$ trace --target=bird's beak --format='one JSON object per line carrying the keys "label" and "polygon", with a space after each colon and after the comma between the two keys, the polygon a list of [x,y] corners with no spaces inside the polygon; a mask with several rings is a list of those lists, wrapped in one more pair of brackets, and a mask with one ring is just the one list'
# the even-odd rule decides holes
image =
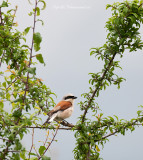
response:
{"label": "bird's beak", "polygon": [[73,99],[77,99],[78,98],[74,96]]}

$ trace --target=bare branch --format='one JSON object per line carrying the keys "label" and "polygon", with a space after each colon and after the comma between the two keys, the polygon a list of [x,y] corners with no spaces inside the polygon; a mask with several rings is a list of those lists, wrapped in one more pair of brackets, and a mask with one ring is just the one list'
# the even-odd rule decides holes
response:
{"label": "bare branch", "polygon": [[105,139],[111,136],[116,134],[118,131],[119,130],[115,130],[114,132],[107,135],[101,138],[104,139]]}
{"label": "bare branch", "polygon": [[3,25],[2,13],[1,8],[0,6],[0,24]]}
{"label": "bare branch", "polygon": [[5,89],[8,90],[12,85],[12,84],[16,82],[17,78],[15,78],[15,80],[11,82],[11,84]]}
{"label": "bare branch", "polygon": [[[56,127],[49,127],[47,126],[48,127],[44,126],[46,127],[41,126],[43,127],[37,126],[34,127],[30,126],[25,126],[22,128],[27,128],[31,129],[35,128],[33,129],[56,129]],[[63,127],[59,127],[59,130],[71,130],[72,128],[71,127],[65,128]]]}
{"label": "bare branch", "polygon": [[30,154],[34,145],[34,129],[33,127],[32,134],[32,143],[29,153],[29,160],[30,158]]}

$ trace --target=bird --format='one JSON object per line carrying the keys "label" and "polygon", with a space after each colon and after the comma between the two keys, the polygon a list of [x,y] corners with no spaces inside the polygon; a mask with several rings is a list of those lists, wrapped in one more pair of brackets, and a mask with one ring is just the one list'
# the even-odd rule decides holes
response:
{"label": "bird", "polygon": [[47,120],[44,124],[46,123],[50,123],[55,120],[56,121],[61,121],[65,119],[70,117],[72,115],[74,107],[74,101],[77,97],[70,93],[68,95],[67,93],[59,103],[57,103],[57,104],[52,110],[47,113],[48,117],[49,116]]}

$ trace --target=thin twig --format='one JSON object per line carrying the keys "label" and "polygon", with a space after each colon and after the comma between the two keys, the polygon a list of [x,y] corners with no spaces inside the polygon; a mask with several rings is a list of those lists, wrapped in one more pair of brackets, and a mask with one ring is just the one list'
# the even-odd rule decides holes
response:
{"label": "thin twig", "polygon": [[34,149],[38,158],[40,157],[35,147],[33,146]]}
{"label": "thin twig", "polygon": [[0,6],[0,24],[3,25],[2,13],[1,8]]}
{"label": "thin twig", "polygon": [[[115,131],[103,137],[102,137],[102,139],[101,139],[102,140],[102,139],[106,139],[108,137],[112,136],[112,135],[115,135],[116,133],[121,132],[117,129]],[[136,119],[135,121],[130,124],[130,126],[133,126],[133,125],[143,125],[143,124],[139,124],[137,123],[139,119]],[[126,129],[126,126],[123,127],[124,129]],[[100,141],[99,139],[98,141]],[[137,123],[137,124],[136,123]]]}
{"label": "thin twig", "polygon": [[32,134],[32,143],[29,153],[29,160],[30,158],[30,154],[34,145],[34,129],[33,127]]}
{"label": "thin twig", "polygon": [[21,151],[12,150],[8,150],[8,152],[18,152],[19,153]]}
{"label": "thin twig", "polygon": [[17,10],[18,7],[16,5],[13,16],[12,22],[13,24],[14,20]]}
{"label": "thin twig", "polygon": [[90,143],[88,143],[89,150],[88,151],[86,155],[86,160],[90,160]]}
{"label": "thin twig", "polygon": [[[36,18],[36,14],[37,10],[36,10],[38,2],[36,1],[38,0],[35,0],[35,4],[34,17],[34,21],[33,30],[33,34],[32,34],[33,36],[35,32]],[[30,68],[32,57],[33,48],[34,42],[34,38],[32,36],[32,42],[31,47],[30,51],[31,49],[30,55],[29,66]],[[29,72],[28,71],[28,73],[29,73]]]}
{"label": "thin twig", "polygon": [[2,140],[8,141],[8,139],[2,138],[0,138]]}
{"label": "thin twig", "polygon": [[41,159],[44,154],[45,154],[51,145],[53,141],[54,141],[58,131],[59,127],[59,125],[56,129],[55,133],[51,141],[45,150],[43,154],[43,155],[42,155],[37,159],[40,160]]}
{"label": "thin twig", "polygon": [[[34,36],[35,31],[36,19],[36,13],[37,3],[38,5],[37,0],[35,0],[35,4],[34,17],[33,31],[32,36],[33,34]],[[32,37],[32,42],[30,50],[30,56],[29,63],[28,67],[30,67],[31,63],[33,50],[34,41],[33,35]],[[27,76],[26,84],[25,91],[23,100],[23,104],[25,102],[26,94],[26,92],[28,88],[28,81],[29,77],[29,73],[28,71]]]}
{"label": "thin twig", "polygon": [[42,144],[45,146],[47,142],[49,134],[49,130],[48,129],[48,134],[46,136],[45,142]]}
{"label": "thin twig", "polygon": [[5,89],[8,90],[12,85],[12,84],[16,82],[17,78],[15,80],[11,82],[11,84]]}
{"label": "thin twig", "polygon": [[103,137],[102,136],[102,140],[107,138],[111,136],[116,134],[118,131],[119,130],[115,130],[114,132],[107,135]]}
{"label": "thin twig", "polygon": [[143,4],[143,3],[141,3],[138,8],[140,8]]}
{"label": "thin twig", "polygon": [[[38,0],[35,0],[35,4],[34,15],[34,22],[33,27],[32,40],[31,48],[30,51],[31,49],[30,56],[29,63],[28,67],[30,67],[32,58],[33,49],[34,41],[33,36],[35,32],[36,18],[36,16],[37,10],[36,10],[38,2],[36,1]],[[28,87],[29,73],[28,71],[27,73],[27,77],[25,85],[24,97],[23,98],[23,105],[24,105],[26,97],[26,93],[28,89],[29,85]],[[17,125],[20,119],[18,119],[16,123]],[[20,110],[22,113],[22,108]]]}

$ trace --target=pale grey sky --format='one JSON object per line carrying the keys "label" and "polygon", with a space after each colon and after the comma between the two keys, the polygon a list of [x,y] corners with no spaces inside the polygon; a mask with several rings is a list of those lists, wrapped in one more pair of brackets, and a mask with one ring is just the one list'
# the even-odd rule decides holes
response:
{"label": "pale grey sky", "polygon": [[[61,99],[63,95],[70,92],[78,96],[78,100],[75,101],[75,111],[72,117],[66,120],[72,123],[76,123],[78,115],[82,114],[77,104],[81,99],[80,95],[83,93],[88,91],[88,82],[89,78],[88,73],[100,71],[103,63],[97,61],[94,57],[90,57],[89,52],[90,54],[89,48],[102,46],[105,42],[107,33],[104,27],[106,22],[111,15],[110,9],[106,10],[106,4],[120,1],[122,0],[55,0],[47,0],[47,8],[42,13],[42,18],[45,23],[44,27],[39,26],[35,29],[41,32],[43,39],[41,52],[47,65],[46,66],[38,65],[37,74],[44,80],[45,84],[51,88],[59,97],[54,101],[57,102]],[[135,53],[124,52],[124,57],[121,61],[121,66],[123,67],[123,71],[119,71],[119,74],[126,78],[126,82],[123,82],[119,91],[115,86],[108,87],[106,91],[102,91],[97,101],[105,116],[111,116],[115,114],[121,118],[129,119],[135,117],[139,105],[143,104],[142,89],[143,91],[143,54],[141,50]],[[142,147],[143,141],[142,136],[143,132],[143,128],[141,127],[136,129],[133,133],[127,132],[125,136],[118,135],[117,137],[110,137],[109,141],[101,152],[101,156],[106,160],[129,160],[142,159]],[[57,138],[58,142],[53,143],[51,150],[49,153],[53,160],[74,160],[72,151],[75,146],[74,134],[69,131],[59,131]],[[31,26],[31,17],[27,16],[27,13],[30,12],[31,7],[28,3],[28,0],[8,0],[14,5],[18,4],[17,20],[19,25],[18,27],[21,31],[28,26]],[[35,139],[35,143],[45,136],[45,131],[36,131]],[[27,137],[23,143],[27,147],[31,137]],[[47,118],[45,116],[43,121]]]}

